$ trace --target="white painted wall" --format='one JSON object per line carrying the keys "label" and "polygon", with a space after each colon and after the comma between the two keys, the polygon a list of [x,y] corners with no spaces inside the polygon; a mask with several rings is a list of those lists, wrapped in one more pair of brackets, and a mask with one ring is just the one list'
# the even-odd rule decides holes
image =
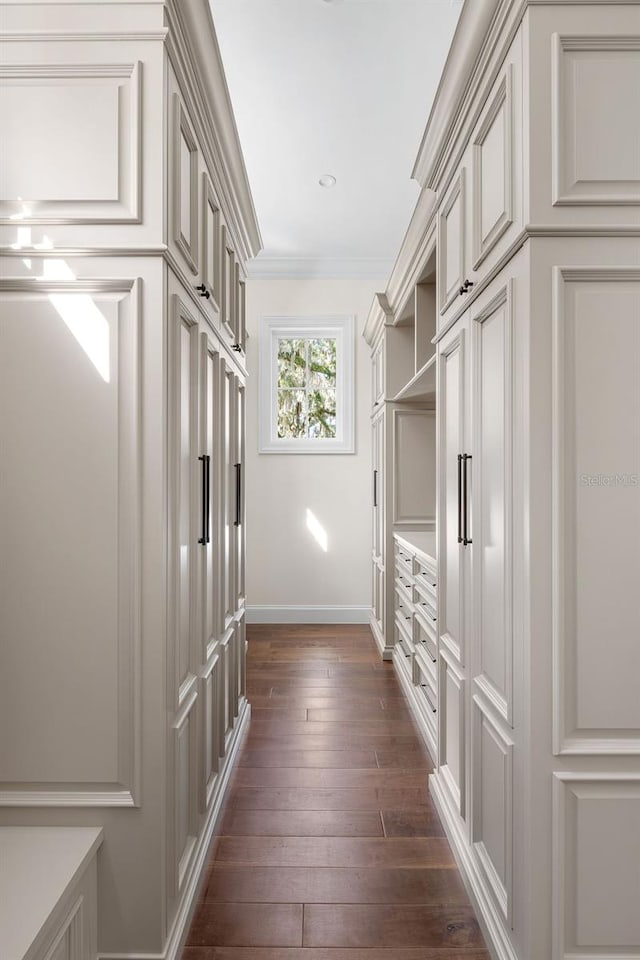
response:
{"label": "white painted wall", "polygon": [[[247,390],[247,607],[371,607],[371,523],[370,350],[360,333],[374,293],[383,288],[385,278],[285,278],[249,279],[247,290],[248,362],[250,374]],[[333,315],[355,315],[356,400],[356,453],[348,455],[299,455],[259,454],[257,415],[259,399],[258,354],[260,319],[266,316]],[[324,552],[306,527],[307,509],[311,509],[328,534],[328,551]],[[292,620],[312,616],[311,612],[289,611]],[[264,612],[249,611],[252,619],[264,616]]]}

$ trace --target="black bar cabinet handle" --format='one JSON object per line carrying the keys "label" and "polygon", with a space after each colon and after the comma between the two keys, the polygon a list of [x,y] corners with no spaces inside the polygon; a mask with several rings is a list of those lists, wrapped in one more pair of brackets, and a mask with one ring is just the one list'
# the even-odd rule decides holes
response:
{"label": "black bar cabinet handle", "polygon": [[375,509],[378,505],[377,498],[377,480],[378,472],[376,468],[373,472],[373,505]]}
{"label": "black bar cabinet handle", "polygon": [[472,544],[472,539],[468,536],[469,532],[468,525],[469,521],[468,512],[468,464],[472,459],[472,455],[465,454],[463,457],[464,462],[463,481],[464,518],[463,531],[463,542],[465,546]]}
{"label": "black bar cabinet handle", "polygon": [[241,526],[241,507],[242,485],[241,473],[242,465],[241,463],[235,463],[236,477],[236,511],[235,515],[234,526]]}
{"label": "black bar cabinet handle", "polygon": [[210,525],[210,455],[203,455],[198,458],[202,465],[202,535],[197,542],[202,545],[207,545],[210,541],[209,529]]}
{"label": "black bar cabinet handle", "polygon": [[458,535],[457,537],[458,543],[463,543],[462,530],[462,463],[463,455],[458,453],[457,458],[457,490],[458,512]]}

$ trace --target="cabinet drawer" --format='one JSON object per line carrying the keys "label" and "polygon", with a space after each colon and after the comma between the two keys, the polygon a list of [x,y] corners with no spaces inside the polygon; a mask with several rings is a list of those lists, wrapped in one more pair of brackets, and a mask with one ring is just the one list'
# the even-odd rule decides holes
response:
{"label": "cabinet drawer", "polygon": [[397,572],[396,574],[395,583],[396,591],[405,603],[413,604],[413,580],[408,578],[405,573]]}
{"label": "cabinet drawer", "polygon": [[416,591],[414,609],[421,617],[426,626],[428,624],[428,629],[432,631],[435,637],[437,626],[437,609],[433,598],[427,597]]}
{"label": "cabinet drawer", "polygon": [[415,686],[423,689],[427,693],[430,706],[433,713],[437,713],[438,701],[438,691],[436,671],[434,666],[428,657],[426,657],[422,649],[415,650],[414,665],[414,682]]}
{"label": "cabinet drawer", "polygon": [[415,565],[414,578],[417,584],[421,584],[435,593],[437,581],[435,568],[423,561],[418,556],[415,561]]}
{"label": "cabinet drawer", "polygon": [[396,543],[395,550],[395,556],[396,568],[402,573],[409,577],[413,577],[414,570],[413,561],[414,563],[413,557],[405,548]]}
{"label": "cabinet drawer", "polygon": [[395,625],[396,643],[401,649],[405,656],[413,658],[414,650],[414,646],[411,634],[411,627],[404,619],[401,613],[396,612]]}
{"label": "cabinet drawer", "polygon": [[416,647],[421,647],[425,649],[430,660],[435,664],[437,657],[437,627],[435,621],[429,621],[425,619],[421,611],[416,611],[414,618],[414,635]]}

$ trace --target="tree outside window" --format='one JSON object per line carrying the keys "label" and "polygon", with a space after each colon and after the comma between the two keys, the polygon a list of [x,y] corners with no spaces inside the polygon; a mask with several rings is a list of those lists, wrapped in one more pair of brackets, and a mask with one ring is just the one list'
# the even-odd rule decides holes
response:
{"label": "tree outside window", "polygon": [[353,453],[353,320],[349,317],[332,318],[265,318],[262,323],[260,353],[260,451],[266,453]]}

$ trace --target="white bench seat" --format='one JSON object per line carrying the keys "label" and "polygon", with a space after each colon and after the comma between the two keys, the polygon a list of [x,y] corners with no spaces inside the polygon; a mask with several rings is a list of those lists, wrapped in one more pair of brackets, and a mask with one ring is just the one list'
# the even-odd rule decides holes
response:
{"label": "white bench seat", "polygon": [[102,828],[68,827],[0,827],[0,960],[93,960],[97,952],[97,851],[103,839]]}

